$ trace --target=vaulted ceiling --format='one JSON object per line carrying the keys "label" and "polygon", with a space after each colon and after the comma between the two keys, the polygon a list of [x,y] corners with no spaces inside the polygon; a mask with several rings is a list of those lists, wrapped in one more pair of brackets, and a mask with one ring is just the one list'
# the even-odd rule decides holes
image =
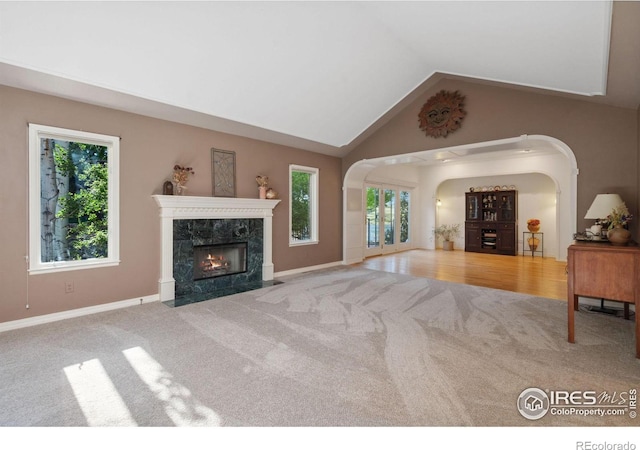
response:
{"label": "vaulted ceiling", "polygon": [[515,1],[313,2],[226,2],[210,1],[188,2],[0,2],[0,83],[137,113],[343,157],[365,135],[389,117],[399,105],[426,84],[444,76],[460,76],[593,100],[636,109],[640,103],[640,3],[598,1],[538,2]]}

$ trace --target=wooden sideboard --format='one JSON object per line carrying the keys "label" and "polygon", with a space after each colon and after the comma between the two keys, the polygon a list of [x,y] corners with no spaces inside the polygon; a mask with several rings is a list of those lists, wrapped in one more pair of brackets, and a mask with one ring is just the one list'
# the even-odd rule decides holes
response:
{"label": "wooden sideboard", "polygon": [[580,242],[569,246],[568,251],[568,342],[575,343],[575,320],[574,313],[578,308],[578,296],[606,299],[635,304],[636,312],[635,324],[636,344],[636,357],[640,359],[640,322],[637,318],[637,313],[640,302],[640,247],[636,244],[625,246],[616,246],[606,243]]}

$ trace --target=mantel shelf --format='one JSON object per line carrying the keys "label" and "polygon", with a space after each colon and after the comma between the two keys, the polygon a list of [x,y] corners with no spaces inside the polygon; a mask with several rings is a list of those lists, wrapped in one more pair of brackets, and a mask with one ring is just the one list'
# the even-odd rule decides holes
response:
{"label": "mantel shelf", "polygon": [[231,217],[242,218],[271,216],[274,209],[281,200],[273,200],[246,198],[237,198],[215,197],[158,195],[152,196],[160,208],[162,217],[189,218],[227,218]]}

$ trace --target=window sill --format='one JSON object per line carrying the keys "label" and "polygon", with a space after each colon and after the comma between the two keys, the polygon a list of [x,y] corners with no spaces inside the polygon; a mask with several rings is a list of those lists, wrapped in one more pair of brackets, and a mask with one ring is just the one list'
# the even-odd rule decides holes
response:
{"label": "window sill", "polygon": [[294,247],[312,245],[316,245],[320,242],[317,240],[308,240],[306,241],[290,241],[289,243],[289,247]]}
{"label": "window sill", "polygon": [[37,267],[33,267],[28,270],[30,275],[47,274],[59,272],[64,272],[68,271],[89,269],[109,267],[120,265],[120,260],[101,260],[99,261],[62,262],[43,264]]}

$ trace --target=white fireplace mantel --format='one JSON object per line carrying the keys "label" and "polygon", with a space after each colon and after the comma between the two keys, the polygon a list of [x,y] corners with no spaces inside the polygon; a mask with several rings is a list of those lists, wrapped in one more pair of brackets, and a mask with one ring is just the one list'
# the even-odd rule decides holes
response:
{"label": "white fireplace mantel", "polygon": [[263,219],[263,258],[262,277],[263,281],[273,280],[274,274],[274,268],[272,260],[272,222],[273,210],[281,200],[272,200],[239,198],[183,196],[152,195],[160,209],[161,227],[161,276],[159,282],[160,301],[174,300],[175,296],[175,280],[173,276],[173,221],[183,219],[222,219],[255,218]]}

